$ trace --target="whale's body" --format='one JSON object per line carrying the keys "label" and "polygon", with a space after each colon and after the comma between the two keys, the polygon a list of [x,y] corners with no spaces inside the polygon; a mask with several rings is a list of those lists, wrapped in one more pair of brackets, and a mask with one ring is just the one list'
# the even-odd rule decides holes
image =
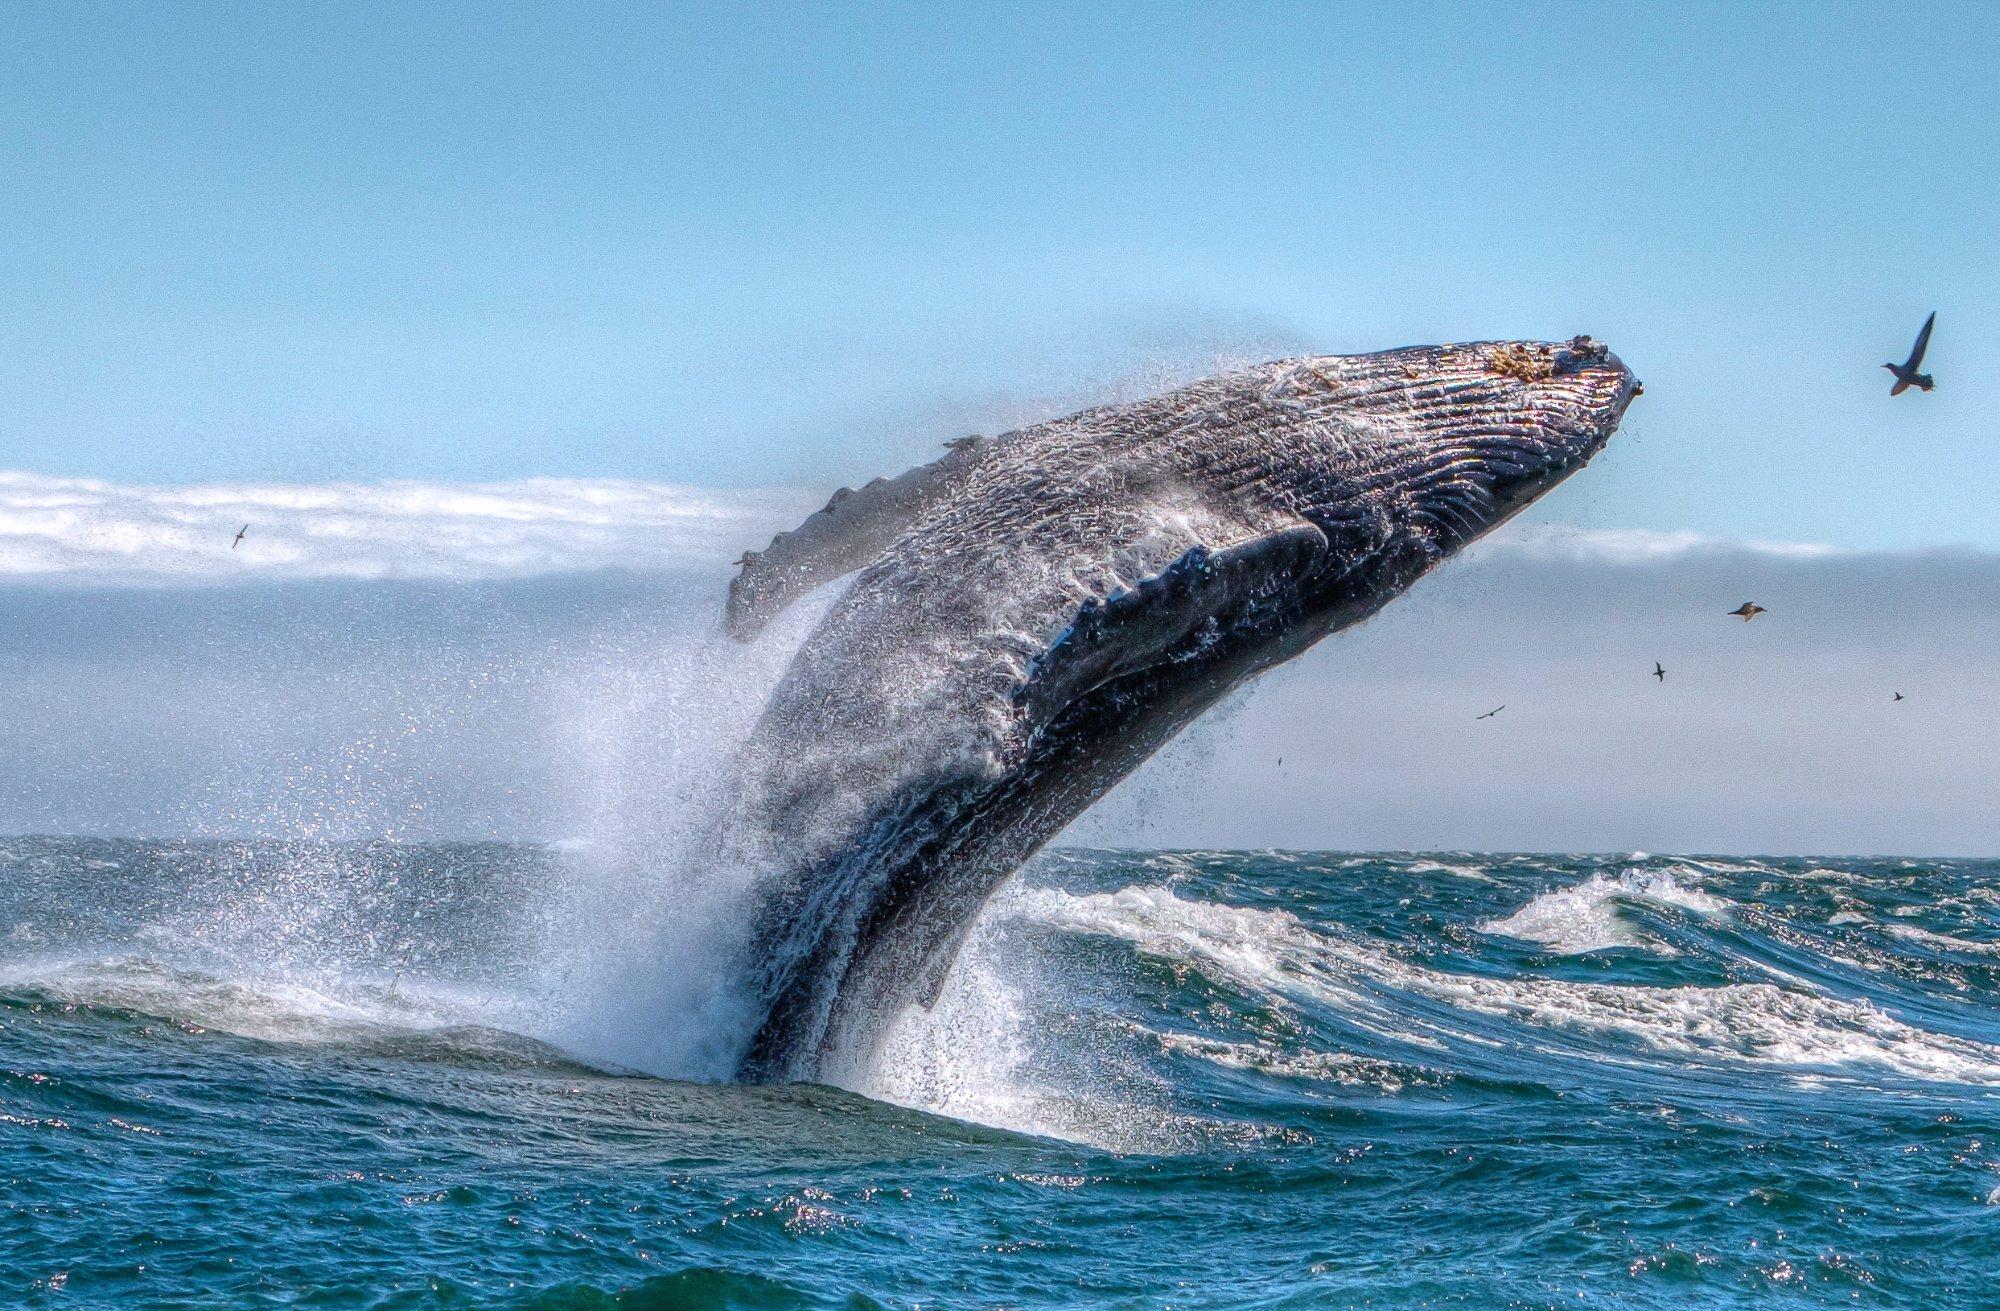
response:
{"label": "whale's body", "polygon": [[804,592],[851,573],[855,578],[805,637],[742,754],[735,842],[766,871],[753,948],[754,1027],[740,1065],[746,1079],[822,1079],[865,1060],[883,1019],[903,1003],[933,998],[969,924],[998,883],[1120,779],[1230,689],[1378,609],[1450,553],[1518,510],[1588,460],[1614,430],[1637,383],[1604,347],[1582,337],[1565,344],[1487,343],[1279,361],[987,439],[961,442],[936,463],[846,494],[746,564],[730,593],[730,629],[743,639]]}

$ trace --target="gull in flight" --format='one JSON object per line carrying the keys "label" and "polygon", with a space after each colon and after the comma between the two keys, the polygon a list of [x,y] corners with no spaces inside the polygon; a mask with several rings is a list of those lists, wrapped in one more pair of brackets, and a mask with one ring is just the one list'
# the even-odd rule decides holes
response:
{"label": "gull in flight", "polygon": [[1901,365],[1886,363],[1882,366],[1890,371],[1895,378],[1890,395],[1900,395],[1912,385],[1925,392],[1933,391],[1934,381],[1930,375],[1919,372],[1932,331],[1936,315],[1933,311],[1921,329],[1906,362]]}

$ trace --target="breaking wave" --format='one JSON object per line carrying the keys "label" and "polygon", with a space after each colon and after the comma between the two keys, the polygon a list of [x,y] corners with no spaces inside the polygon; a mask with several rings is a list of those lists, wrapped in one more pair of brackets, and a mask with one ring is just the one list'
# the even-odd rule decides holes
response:
{"label": "breaking wave", "polygon": [[1577,954],[1622,947],[1659,950],[1662,944],[1649,937],[1622,912],[1635,903],[1677,907],[1703,914],[1719,914],[1728,907],[1724,900],[1682,885],[1670,871],[1648,870],[1594,875],[1581,884],[1540,894],[1512,914],[1488,921],[1482,928],[1487,932],[1538,943],[1564,954]]}

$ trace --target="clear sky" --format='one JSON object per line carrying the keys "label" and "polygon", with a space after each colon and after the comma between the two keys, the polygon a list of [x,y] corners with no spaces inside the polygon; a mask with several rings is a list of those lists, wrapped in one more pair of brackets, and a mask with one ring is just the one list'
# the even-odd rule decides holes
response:
{"label": "clear sky", "polygon": [[[1500,336],[1601,335],[1648,381],[1624,437],[1543,512],[1568,523],[1873,546],[2000,543],[1991,361],[2000,355],[2000,173],[2000,21],[1991,7],[1617,6],[820,6],[12,4],[0,28],[0,468],[135,482],[609,476],[712,486],[823,486],[901,467],[949,436],[1154,374],[1188,373],[1233,356]],[[1935,307],[1937,393],[1889,401],[1884,371]]]}

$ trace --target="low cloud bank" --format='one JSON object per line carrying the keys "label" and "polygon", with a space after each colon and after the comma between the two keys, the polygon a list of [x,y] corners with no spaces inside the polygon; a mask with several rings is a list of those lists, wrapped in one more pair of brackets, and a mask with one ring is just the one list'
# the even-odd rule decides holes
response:
{"label": "low cloud bank", "polygon": [[[715,636],[730,555],[815,508],[817,497],[546,480],[474,488],[400,484],[367,487],[143,490],[12,476],[0,501],[0,712],[0,832],[232,833],[569,838],[644,822],[719,697],[740,702],[773,673],[773,655],[734,649]],[[2000,556],[1975,552],[1886,553],[1545,527],[1509,531],[1427,580],[1376,619],[1265,678],[1171,747],[1076,827],[1072,840],[1161,845],[2000,854]],[[267,557],[233,560],[226,540],[251,507],[266,539]],[[1749,625],[1724,614],[1748,599],[1770,611]]]}
{"label": "low cloud bank", "polygon": [[[1447,566],[1369,624],[1328,639],[1193,730],[1077,829],[1083,839],[1223,846],[1756,853],[2000,854],[2000,595],[2000,556],[1970,551],[1797,553],[1708,543],[1644,560],[1499,551]],[[1770,611],[1748,624],[1724,614],[1748,599]]]}

